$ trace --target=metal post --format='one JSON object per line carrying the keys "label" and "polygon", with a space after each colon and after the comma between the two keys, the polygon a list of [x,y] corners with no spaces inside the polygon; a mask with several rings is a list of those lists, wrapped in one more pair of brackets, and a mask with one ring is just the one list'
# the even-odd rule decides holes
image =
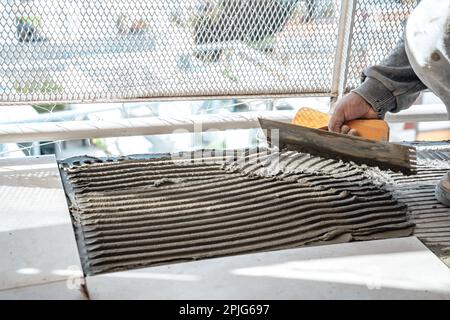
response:
{"label": "metal post", "polygon": [[349,59],[351,47],[356,5],[357,0],[342,0],[339,24],[337,45],[335,59],[335,63],[333,72],[332,91],[331,89],[332,102],[334,102],[344,94],[346,83]]}

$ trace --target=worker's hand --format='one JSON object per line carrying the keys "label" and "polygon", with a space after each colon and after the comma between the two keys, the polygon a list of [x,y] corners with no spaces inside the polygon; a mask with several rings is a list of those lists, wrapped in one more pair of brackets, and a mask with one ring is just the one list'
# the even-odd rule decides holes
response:
{"label": "worker's hand", "polygon": [[336,103],[334,113],[331,118],[329,122],[328,127],[329,131],[347,134],[357,135],[357,132],[353,129],[350,130],[350,128],[343,124],[347,121],[357,119],[377,119],[379,118],[378,114],[367,101],[357,94],[352,92],[342,98]]}

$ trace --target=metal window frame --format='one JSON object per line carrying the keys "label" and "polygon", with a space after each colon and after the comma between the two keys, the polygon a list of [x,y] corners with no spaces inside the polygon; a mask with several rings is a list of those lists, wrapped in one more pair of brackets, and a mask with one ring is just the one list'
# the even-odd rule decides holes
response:
{"label": "metal window frame", "polygon": [[331,102],[335,101],[339,98],[343,96],[346,85],[349,62],[348,58],[350,55],[351,46],[352,44],[356,5],[357,0],[342,0],[337,44],[336,55],[335,55],[332,85],[331,92]]}
{"label": "metal window frame", "polygon": [[302,97],[312,96],[319,97],[331,97],[331,104],[344,94],[347,84],[347,79],[349,67],[349,58],[351,53],[356,10],[357,4],[359,0],[341,0],[339,9],[340,15],[338,22],[338,29],[336,45],[336,50],[334,58],[334,66],[332,72],[332,80],[329,91],[323,92],[316,91],[312,92],[287,92],[263,94],[257,94],[247,93],[239,95],[228,94],[218,95],[205,95],[201,94],[192,96],[186,95],[167,96],[157,95],[127,98],[107,98],[56,100],[37,100],[31,101],[22,100],[2,102],[7,105],[40,104],[57,104],[80,103],[103,103],[126,102],[168,101],[187,100],[199,100],[220,99],[237,98],[241,99],[257,97],[260,98],[279,98]]}
{"label": "metal window frame", "polygon": [[[103,121],[77,121],[19,124],[6,124],[0,125],[0,143],[21,141],[56,140],[77,139],[97,137],[107,137],[162,134],[171,133],[175,130],[180,129],[190,132],[199,131],[258,128],[257,117],[264,116],[271,119],[288,121],[292,118],[292,114],[273,111],[264,113],[258,112],[250,112],[243,114],[204,116],[191,116],[184,119],[166,118],[159,118],[125,119],[113,122]],[[250,99],[254,98],[265,99],[311,97],[330,97],[330,105],[344,95],[347,84],[347,75],[349,67],[349,59],[351,52],[355,19],[357,0],[341,0],[340,11],[331,87],[330,92],[313,92],[270,94],[222,95],[176,96],[153,96],[134,98],[93,99],[77,101],[32,101],[33,104],[100,103],[115,103],[161,101],[177,101],[227,99]],[[403,121],[418,121],[420,117],[425,117],[429,121],[442,120],[442,113],[419,112],[411,113],[405,112],[399,115],[387,116],[387,120],[398,122]],[[22,105],[28,102],[20,101],[7,102],[8,105]],[[203,124],[199,126],[195,124]]]}

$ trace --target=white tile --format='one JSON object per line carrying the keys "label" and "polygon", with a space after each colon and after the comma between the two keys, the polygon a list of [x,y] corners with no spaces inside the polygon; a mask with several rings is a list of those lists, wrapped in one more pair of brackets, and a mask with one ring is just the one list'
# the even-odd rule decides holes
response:
{"label": "white tile", "polygon": [[55,282],[17,288],[2,290],[0,290],[0,300],[87,300],[86,294],[77,286],[72,285],[72,281],[59,281]]}
{"label": "white tile", "polygon": [[350,243],[285,250],[220,258],[119,272],[89,277],[85,280],[91,299],[450,299],[450,270],[415,237]]}
{"label": "white tile", "polygon": [[65,280],[71,277],[80,276],[81,272],[80,260],[65,196],[54,156],[32,157],[0,160],[0,290]]}

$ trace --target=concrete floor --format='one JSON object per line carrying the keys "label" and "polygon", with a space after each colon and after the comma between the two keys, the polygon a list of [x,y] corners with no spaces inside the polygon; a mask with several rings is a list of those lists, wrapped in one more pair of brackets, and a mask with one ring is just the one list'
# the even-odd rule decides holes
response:
{"label": "concrete floor", "polygon": [[87,287],[92,299],[232,299],[450,299],[450,270],[415,237],[349,243],[258,253],[167,265],[87,277]]}
{"label": "concrete floor", "polygon": [[82,276],[78,252],[67,206],[54,157],[0,160],[0,248],[1,273],[0,280],[0,299],[86,299],[85,289],[92,299],[326,299],[450,299],[450,270],[415,237],[320,246],[219,258],[111,273],[86,278]]}
{"label": "concrete floor", "polygon": [[52,155],[43,157],[8,159],[0,159],[0,271],[0,298],[41,298],[50,297],[62,299],[84,298],[82,294],[77,288],[76,284],[83,281],[81,266],[71,220],[55,159]]}

